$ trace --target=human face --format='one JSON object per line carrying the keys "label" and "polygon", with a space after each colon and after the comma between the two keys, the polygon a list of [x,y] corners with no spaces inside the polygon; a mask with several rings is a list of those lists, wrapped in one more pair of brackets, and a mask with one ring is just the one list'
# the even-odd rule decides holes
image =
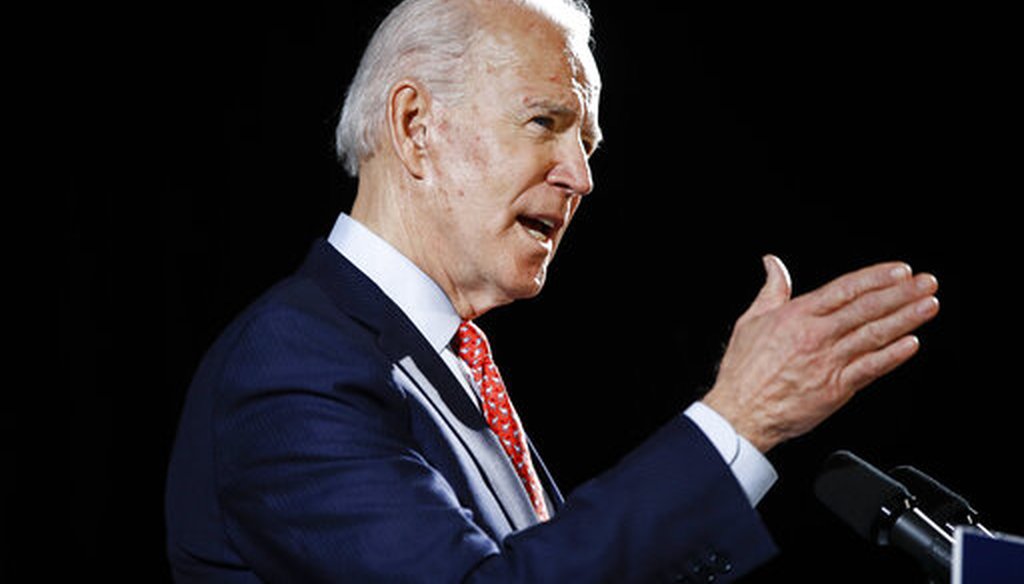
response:
{"label": "human face", "polygon": [[588,50],[571,52],[561,31],[534,15],[518,13],[504,21],[475,51],[474,70],[466,84],[467,92],[453,107],[439,107],[438,137],[434,154],[436,213],[440,218],[434,234],[442,285],[463,317],[476,316],[495,306],[536,295],[543,286],[551,260],[583,197],[594,188],[588,161],[601,137],[597,122],[598,75]]}

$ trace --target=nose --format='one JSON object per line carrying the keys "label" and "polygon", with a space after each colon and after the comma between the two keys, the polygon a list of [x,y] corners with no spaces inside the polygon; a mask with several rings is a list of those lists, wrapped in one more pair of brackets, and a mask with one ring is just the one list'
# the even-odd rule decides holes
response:
{"label": "nose", "polygon": [[587,195],[593,190],[593,181],[587,151],[579,137],[573,138],[566,136],[559,146],[555,163],[547,176],[548,183],[566,191],[570,194]]}

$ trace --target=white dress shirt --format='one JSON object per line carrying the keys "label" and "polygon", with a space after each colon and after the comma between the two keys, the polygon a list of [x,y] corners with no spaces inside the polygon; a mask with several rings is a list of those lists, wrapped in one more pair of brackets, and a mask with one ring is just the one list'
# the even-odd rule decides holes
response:
{"label": "white dress shirt", "polygon": [[[451,348],[450,343],[462,321],[443,290],[417,266],[387,242],[343,212],[338,218],[328,238],[328,242],[379,287],[405,314],[453,372],[473,401],[479,406],[479,396],[473,388],[467,367]],[[727,463],[752,505],[756,505],[777,479],[776,471],[763,455],[733,429],[731,425],[711,408],[700,402],[695,402],[684,412],[704,433]]]}

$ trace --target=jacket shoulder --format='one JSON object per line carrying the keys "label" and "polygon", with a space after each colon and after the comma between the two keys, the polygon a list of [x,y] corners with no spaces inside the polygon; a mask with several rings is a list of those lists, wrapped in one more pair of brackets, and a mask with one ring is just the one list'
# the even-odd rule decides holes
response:
{"label": "jacket shoulder", "polygon": [[220,369],[221,386],[255,383],[281,387],[314,386],[330,389],[346,379],[378,386],[390,379],[391,365],[378,346],[376,333],[340,309],[337,304],[339,299],[330,297],[311,277],[293,276],[277,284],[241,313],[216,342],[205,360]]}

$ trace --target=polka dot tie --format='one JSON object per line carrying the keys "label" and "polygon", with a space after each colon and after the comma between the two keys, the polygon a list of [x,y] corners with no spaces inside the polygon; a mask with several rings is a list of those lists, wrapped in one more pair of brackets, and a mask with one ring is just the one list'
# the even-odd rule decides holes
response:
{"label": "polka dot tie", "polygon": [[483,414],[490,428],[497,436],[505,452],[511,461],[527,492],[538,518],[545,522],[549,517],[541,485],[533,467],[527,443],[517,414],[508,396],[499,372],[492,359],[490,348],[483,331],[468,320],[461,325],[456,336],[458,354],[469,367],[475,384],[481,396]]}

